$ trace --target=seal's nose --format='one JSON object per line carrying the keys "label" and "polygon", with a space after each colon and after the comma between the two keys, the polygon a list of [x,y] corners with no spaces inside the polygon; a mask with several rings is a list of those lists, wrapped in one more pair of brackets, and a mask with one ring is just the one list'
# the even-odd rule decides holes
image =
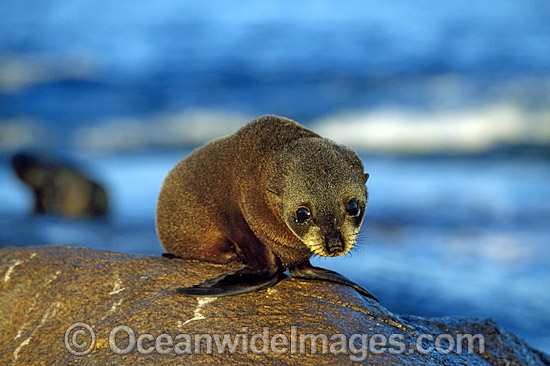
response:
{"label": "seal's nose", "polygon": [[336,237],[327,240],[326,247],[327,252],[328,252],[332,254],[336,254],[342,251],[344,247],[343,243],[340,238]]}

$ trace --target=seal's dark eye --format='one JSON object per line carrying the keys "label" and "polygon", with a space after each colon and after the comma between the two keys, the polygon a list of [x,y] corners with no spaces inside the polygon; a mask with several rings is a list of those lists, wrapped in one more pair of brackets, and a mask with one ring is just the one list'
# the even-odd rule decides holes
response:
{"label": "seal's dark eye", "polygon": [[351,199],[350,201],[346,203],[345,208],[346,214],[353,217],[357,217],[359,216],[361,212],[361,208],[359,207],[357,202],[355,199]]}
{"label": "seal's dark eye", "polygon": [[301,207],[297,209],[296,214],[296,218],[295,220],[297,224],[301,225],[307,223],[311,218],[311,214],[310,210],[306,207]]}

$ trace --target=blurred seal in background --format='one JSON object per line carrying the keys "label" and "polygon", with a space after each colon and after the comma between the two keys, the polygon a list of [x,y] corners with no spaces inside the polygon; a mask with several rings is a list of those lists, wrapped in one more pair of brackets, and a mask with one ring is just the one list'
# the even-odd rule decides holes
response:
{"label": "blurred seal in background", "polygon": [[40,153],[32,152],[18,152],[11,157],[11,165],[20,180],[31,189],[34,195],[34,214],[49,214],[76,219],[88,219],[107,216],[108,208],[108,197],[105,189],[72,164],[55,157]]}

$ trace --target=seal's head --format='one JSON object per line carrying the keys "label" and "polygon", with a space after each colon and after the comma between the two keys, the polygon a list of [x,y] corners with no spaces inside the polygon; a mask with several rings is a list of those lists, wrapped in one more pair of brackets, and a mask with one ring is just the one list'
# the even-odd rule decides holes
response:
{"label": "seal's head", "polygon": [[367,190],[365,186],[368,175],[364,173],[361,161],[357,155],[348,149],[321,138],[299,139],[285,147],[277,162],[277,175],[273,177],[272,188],[267,188],[277,195],[278,214],[294,235],[314,253],[320,256],[331,257],[345,254],[353,248],[363,220],[367,202]]}

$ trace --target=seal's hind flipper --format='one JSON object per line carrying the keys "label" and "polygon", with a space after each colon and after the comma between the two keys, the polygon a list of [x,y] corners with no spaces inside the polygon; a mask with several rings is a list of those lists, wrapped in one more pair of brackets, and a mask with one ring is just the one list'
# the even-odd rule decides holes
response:
{"label": "seal's hind flipper", "polygon": [[366,290],[354,282],[336,272],[318,267],[312,266],[309,261],[307,261],[289,270],[292,277],[306,279],[321,280],[333,282],[342,284],[347,285],[352,287],[356,290],[362,295],[375,300],[379,301],[376,297]]}
{"label": "seal's hind flipper", "polygon": [[177,292],[188,296],[201,297],[218,297],[241,294],[255,291],[269,287],[278,282],[284,275],[281,271],[271,272],[259,271],[248,268],[244,268],[237,271],[229,272],[208,280],[192,287],[178,288]]}

